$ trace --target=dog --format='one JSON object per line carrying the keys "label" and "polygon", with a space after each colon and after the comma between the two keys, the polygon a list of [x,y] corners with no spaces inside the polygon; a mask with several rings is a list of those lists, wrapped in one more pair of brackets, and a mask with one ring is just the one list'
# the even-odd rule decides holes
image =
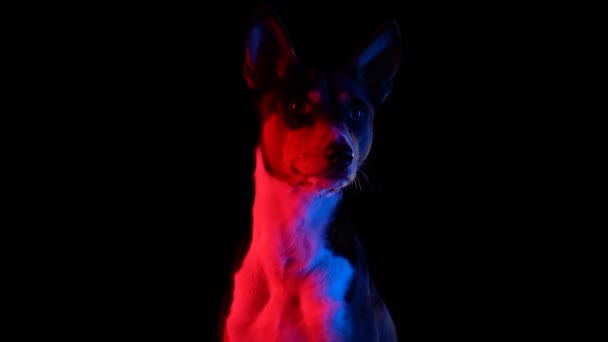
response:
{"label": "dog", "polygon": [[354,231],[348,224],[348,215],[342,205],[343,190],[353,183],[372,147],[374,113],[390,93],[401,59],[401,40],[398,24],[390,18],[378,28],[345,65],[338,70],[325,71],[302,65],[294,51],[289,35],[280,17],[270,6],[264,4],[254,15],[247,35],[243,76],[254,98],[261,125],[255,153],[251,240],[240,265],[233,275],[231,297],[220,331],[224,342],[296,342],[397,341],[397,334],[390,314],[369,274],[363,249]]}

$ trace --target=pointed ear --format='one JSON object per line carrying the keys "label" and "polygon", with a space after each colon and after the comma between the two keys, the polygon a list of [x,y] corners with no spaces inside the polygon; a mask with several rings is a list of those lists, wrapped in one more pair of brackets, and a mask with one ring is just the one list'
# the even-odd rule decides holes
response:
{"label": "pointed ear", "polygon": [[245,60],[243,74],[248,86],[252,89],[258,89],[263,86],[284,76],[286,70],[290,63],[295,62],[296,58],[288,34],[276,12],[269,5],[263,5],[254,16],[247,35]]}
{"label": "pointed ear", "polygon": [[393,20],[387,20],[360,48],[354,57],[351,66],[355,74],[367,87],[375,101],[379,104],[383,102],[390,93],[392,89],[392,83],[399,66],[401,58],[401,42],[400,31],[397,22]]}

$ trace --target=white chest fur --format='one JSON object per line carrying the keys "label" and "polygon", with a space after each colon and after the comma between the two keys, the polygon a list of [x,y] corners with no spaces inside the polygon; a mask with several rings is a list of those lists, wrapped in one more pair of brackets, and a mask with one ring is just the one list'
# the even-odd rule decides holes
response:
{"label": "white chest fur", "polygon": [[236,341],[340,341],[350,328],[348,308],[344,300],[355,270],[347,260],[334,254],[327,246],[325,237],[334,212],[340,200],[340,193],[315,195],[295,189],[275,179],[264,170],[259,150],[256,160],[255,185],[256,189],[253,208],[253,224],[252,241],[241,268],[235,275],[233,301],[227,321],[228,334]]}

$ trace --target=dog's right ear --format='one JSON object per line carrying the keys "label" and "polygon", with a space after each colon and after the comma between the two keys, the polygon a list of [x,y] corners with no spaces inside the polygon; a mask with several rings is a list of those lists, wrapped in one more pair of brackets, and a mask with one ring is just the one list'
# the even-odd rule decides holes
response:
{"label": "dog's right ear", "polygon": [[248,86],[252,89],[258,89],[274,81],[283,77],[289,64],[296,61],[296,57],[293,51],[292,45],[286,30],[280,19],[274,10],[269,5],[263,5],[254,16],[247,35],[245,60],[243,74]]}

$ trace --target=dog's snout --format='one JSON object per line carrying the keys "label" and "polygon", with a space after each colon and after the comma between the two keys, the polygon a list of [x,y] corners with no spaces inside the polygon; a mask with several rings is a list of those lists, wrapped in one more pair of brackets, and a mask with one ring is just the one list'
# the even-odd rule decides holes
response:
{"label": "dog's snout", "polygon": [[348,144],[344,143],[332,143],[327,147],[326,152],[326,156],[330,164],[333,168],[340,169],[345,169],[350,166],[353,160],[354,156],[353,150]]}

